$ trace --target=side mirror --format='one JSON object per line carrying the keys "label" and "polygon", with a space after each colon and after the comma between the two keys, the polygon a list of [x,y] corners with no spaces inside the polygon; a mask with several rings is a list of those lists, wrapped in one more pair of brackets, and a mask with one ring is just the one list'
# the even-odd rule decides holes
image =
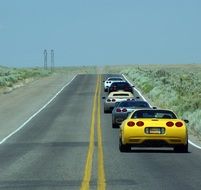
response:
{"label": "side mirror", "polygon": [[185,119],[184,120],[185,123],[189,123],[189,120]]}
{"label": "side mirror", "polygon": [[136,99],[140,99],[140,97],[136,97]]}
{"label": "side mirror", "polygon": [[102,97],[102,99],[106,99],[106,97]]}
{"label": "side mirror", "polygon": [[155,106],[153,106],[152,109],[157,109],[157,107]]}

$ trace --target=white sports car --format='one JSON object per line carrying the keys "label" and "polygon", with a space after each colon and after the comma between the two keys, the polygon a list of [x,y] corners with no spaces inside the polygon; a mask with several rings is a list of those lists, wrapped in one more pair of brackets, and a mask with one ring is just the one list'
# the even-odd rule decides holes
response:
{"label": "white sports car", "polygon": [[121,77],[108,77],[110,78],[106,78],[108,79],[104,81],[104,90],[105,92],[108,91],[109,88],[113,82],[124,82],[125,80]]}

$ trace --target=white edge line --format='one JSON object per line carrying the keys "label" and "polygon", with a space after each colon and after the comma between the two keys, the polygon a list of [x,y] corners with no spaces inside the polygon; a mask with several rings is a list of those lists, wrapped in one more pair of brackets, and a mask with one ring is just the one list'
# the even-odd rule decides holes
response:
{"label": "white edge line", "polygon": [[[135,89],[142,98],[144,101],[148,102],[144,97],[139,90],[134,87]],[[127,78],[123,73],[122,75],[126,80],[128,82],[132,85],[133,85]]]}
{"label": "white edge line", "polygon": [[[197,145],[190,140],[188,140],[189,144],[190,144],[195,147],[201,150],[201,147]],[[143,96],[139,90],[135,88],[135,89],[142,98],[143,100],[148,102]],[[132,85],[133,85],[127,78],[123,73],[122,76]]]}
{"label": "white edge line", "polygon": [[195,147],[199,149],[201,149],[201,147],[197,145],[190,140],[188,140],[189,144],[190,144]]}
{"label": "white edge line", "polygon": [[19,127],[14,131],[7,136],[2,140],[1,139],[0,144],[4,143],[5,141],[15,134],[20,130],[29,122],[44,109],[63,91],[63,89],[69,85],[77,76],[76,74],[72,79],[59,90],[48,102],[35,113],[30,117]]}

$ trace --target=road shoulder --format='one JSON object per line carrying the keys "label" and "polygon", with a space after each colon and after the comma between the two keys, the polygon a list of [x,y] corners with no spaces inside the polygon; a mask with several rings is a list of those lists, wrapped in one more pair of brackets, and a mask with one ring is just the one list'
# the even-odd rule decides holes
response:
{"label": "road shoulder", "polygon": [[48,102],[64,85],[71,81],[74,76],[73,74],[55,73],[50,76],[31,81],[13,90],[8,93],[0,93],[0,100],[1,104],[0,109],[0,119],[1,123],[0,128],[0,141],[14,131],[20,126],[29,118]]}

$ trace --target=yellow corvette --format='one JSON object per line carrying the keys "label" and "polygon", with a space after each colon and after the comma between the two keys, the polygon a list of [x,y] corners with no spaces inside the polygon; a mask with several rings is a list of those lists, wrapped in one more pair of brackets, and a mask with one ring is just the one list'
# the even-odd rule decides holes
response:
{"label": "yellow corvette", "polygon": [[158,109],[139,109],[133,111],[126,120],[124,120],[120,127],[119,148],[121,152],[127,152],[131,150],[131,147],[173,147],[175,152],[188,152],[188,134],[186,124],[184,123],[188,123],[188,120],[184,120],[178,119],[175,113],[170,110]]}

